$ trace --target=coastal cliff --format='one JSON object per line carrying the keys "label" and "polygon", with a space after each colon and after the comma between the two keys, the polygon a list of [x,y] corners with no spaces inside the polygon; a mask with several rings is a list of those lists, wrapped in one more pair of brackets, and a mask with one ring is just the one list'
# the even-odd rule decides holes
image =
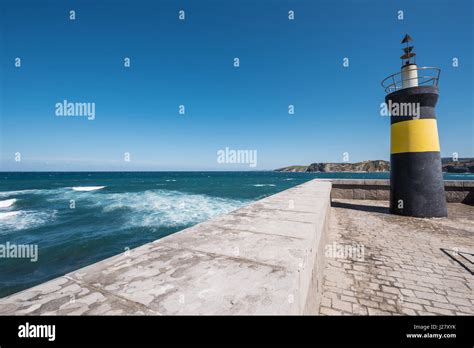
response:
{"label": "coastal cliff", "polygon": [[275,171],[288,172],[384,172],[389,171],[389,162],[382,160],[376,160],[372,161],[368,161],[353,163],[313,163],[307,166],[291,166],[283,168],[278,169]]}
{"label": "coastal cliff", "polygon": [[[276,169],[276,171],[283,172],[386,172],[390,171],[390,162],[383,160],[370,160],[356,163],[313,163],[309,165],[297,165]],[[462,158],[457,161],[454,161],[450,158],[442,158],[442,168],[443,172],[456,173],[474,173],[474,158]]]}
{"label": "coastal cliff", "polygon": [[444,172],[455,173],[474,173],[474,158],[461,158],[457,161],[454,161],[450,158],[442,158],[442,167]]}

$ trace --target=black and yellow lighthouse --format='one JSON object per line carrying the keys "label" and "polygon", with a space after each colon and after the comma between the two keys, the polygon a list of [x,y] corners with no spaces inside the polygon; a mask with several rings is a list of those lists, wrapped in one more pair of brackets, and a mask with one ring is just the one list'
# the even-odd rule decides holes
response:
{"label": "black and yellow lighthouse", "polygon": [[402,62],[401,72],[391,75],[382,81],[382,85],[387,93],[385,100],[390,116],[391,123],[390,190],[390,212],[394,214],[419,217],[443,217],[447,216],[446,200],[443,182],[439,141],[435,109],[439,94],[438,85],[440,69],[432,67],[417,67],[415,60],[414,46],[408,45],[413,39],[407,34],[402,41],[404,54],[400,57]]}

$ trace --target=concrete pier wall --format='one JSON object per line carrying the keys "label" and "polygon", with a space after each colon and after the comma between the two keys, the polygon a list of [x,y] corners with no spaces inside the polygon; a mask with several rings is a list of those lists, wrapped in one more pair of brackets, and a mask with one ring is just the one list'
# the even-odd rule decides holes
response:
{"label": "concrete pier wall", "polygon": [[[360,179],[330,179],[333,185],[331,195],[332,198],[348,199],[385,200],[389,200],[390,186],[390,180]],[[463,203],[473,205],[474,203],[474,181],[460,180],[453,180],[451,181],[444,181],[446,197],[447,203]]]}
{"label": "concrete pier wall", "polygon": [[331,182],[314,180],[263,199],[233,212],[199,224],[142,246],[0,300],[0,315],[43,314],[77,315],[148,314],[316,314],[319,310],[323,282],[324,248],[329,222]]}

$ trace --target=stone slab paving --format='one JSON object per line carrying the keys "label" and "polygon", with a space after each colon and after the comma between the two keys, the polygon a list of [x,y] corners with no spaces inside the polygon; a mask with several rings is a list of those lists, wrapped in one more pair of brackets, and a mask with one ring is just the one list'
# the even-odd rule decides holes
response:
{"label": "stone slab paving", "polygon": [[[332,203],[327,252],[323,291],[320,314],[331,315],[474,315],[474,276],[442,252],[440,248],[450,249],[461,252],[474,252],[474,207],[458,203],[448,204],[449,218],[427,219],[397,216],[388,214],[388,201],[352,200],[334,199]],[[330,252],[344,245],[364,246],[364,258],[357,259],[356,255]]]}

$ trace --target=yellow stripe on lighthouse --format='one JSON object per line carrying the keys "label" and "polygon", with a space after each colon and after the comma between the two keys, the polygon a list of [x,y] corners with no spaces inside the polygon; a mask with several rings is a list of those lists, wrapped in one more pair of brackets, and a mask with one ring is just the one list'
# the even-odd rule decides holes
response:
{"label": "yellow stripe on lighthouse", "polygon": [[411,152],[427,152],[440,151],[440,147],[439,143],[437,125],[436,119],[418,119],[416,120],[402,121],[391,125],[391,154]]}

